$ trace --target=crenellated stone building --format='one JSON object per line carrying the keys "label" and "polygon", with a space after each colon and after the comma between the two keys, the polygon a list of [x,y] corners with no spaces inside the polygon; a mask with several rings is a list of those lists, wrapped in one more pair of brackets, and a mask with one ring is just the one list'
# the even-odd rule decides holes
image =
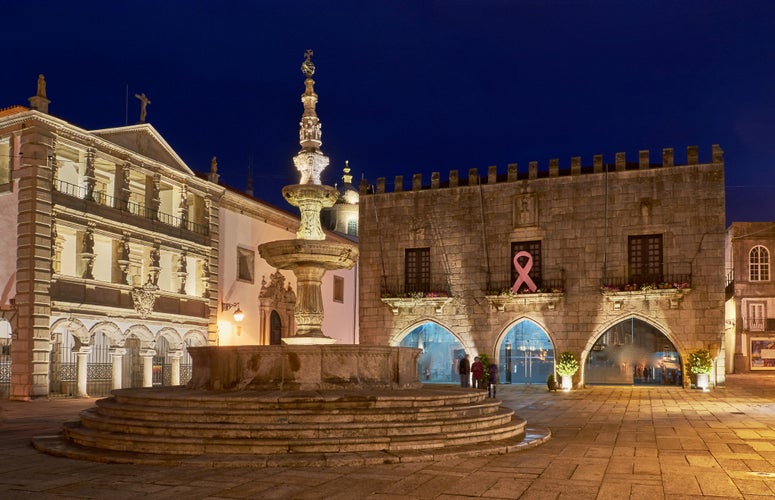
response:
{"label": "crenellated stone building", "polygon": [[16,106],[0,110],[0,210],[4,231],[0,269],[0,310],[12,333],[10,360],[10,398],[21,399],[52,394],[69,395],[103,394],[115,387],[180,383],[187,357],[185,345],[202,345],[216,340],[218,245],[218,202],[224,191],[219,185],[198,178],[144,117],[135,125],[99,130],[85,130],[49,114],[44,80],[41,74],[37,94],[30,99],[30,107]]}
{"label": "crenellated stone building", "polygon": [[423,349],[419,369],[427,382],[454,382],[459,358],[485,354],[499,363],[501,382],[543,383],[554,368],[554,354],[571,350],[582,363],[574,383],[690,384],[681,367],[690,351],[708,347],[716,360],[715,382],[724,383],[724,275],[725,204],[723,151],[715,144],[702,162],[697,146],[687,148],[685,162],[677,163],[672,149],[663,149],[661,157],[653,163],[648,151],[640,151],[636,162],[628,162],[624,153],[618,153],[610,164],[597,154],[588,165],[575,156],[565,168],[554,158],[544,170],[532,161],[526,171],[511,163],[505,173],[491,166],[483,177],[473,168],[464,179],[454,170],[444,182],[437,172],[428,180],[416,173],[407,191],[400,175],[390,193],[383,177],[373,186],[361,182],[359,234],[361,295],[360,343],[418,346]]}

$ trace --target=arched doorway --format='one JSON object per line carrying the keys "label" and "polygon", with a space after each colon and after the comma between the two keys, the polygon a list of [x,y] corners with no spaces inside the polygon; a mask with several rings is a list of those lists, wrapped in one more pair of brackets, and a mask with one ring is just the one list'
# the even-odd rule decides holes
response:
{"label": "arched doorway", "polygon": [[458,371],[458,362],[466,355],[462,344],[449,330],[433,322],[426,322],[412,329],[401,341],[399,346],[423,349],[418,359],[418,372],[422,383],[437,383],[441,384],[460,383],[460,378]]}
{"label": "arched doorway", "polygon": [[554,371],[554,350],[551,340],[545,330],[531,320],[524,319],[515,324],[506,334],[501,341],[499,351],[499,379],[500,383],[532,384],[536,383],[541,384],[546,383],[548,376]]}
{"label": "arched doorway", "polygon": [[585,384],[682,385],[682,362],[675,346],[660,330],[640,319],[630,318],[615,325],[604,332],[596,341],[587,357],[585,369]]}

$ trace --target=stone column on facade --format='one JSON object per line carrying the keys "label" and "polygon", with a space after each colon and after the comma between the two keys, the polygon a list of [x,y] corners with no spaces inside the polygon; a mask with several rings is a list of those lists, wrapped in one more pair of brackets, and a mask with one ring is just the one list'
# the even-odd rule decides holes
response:
{"label": "stone column on facade", "polygon": [[52,216],[51,221],[51,237],[53,254],[52,255],[51,268],[52,274],[59,274],[61,270],[61,257],[64,246],[62,237],[61,239],[58,234],[56,218]]}
{"label": "stone column on facade", "polygon": [[129,273],[128,273],[130,261],[130,241],[129,243],[130,233],[124,232],[123,236],[119,244],[119,254],[117,262],[122,273],[121,280],[121,284],[131,284],[129,280]]}
{"label": "stone column on facade", "polygon": [[50,299],[52,246],[38,243],[51,239],[52,191],[51,169],[48,159],[52,153],[53,133],[41,129],[38,124],[24,129],[18,134],[13,134],[14,179],[18,181],[18,212],[16,218],[16,243],[17,247],[15,301],[17,314],[11,358],[11,381],[10,400],[26,400],[32,397],[45,396],[49,393],[49,363],[51,346],[50,325]]}
{"label": "stone column on facade", "polygon": [[143,368],[143,372],[142,387],[152,387],[153,383],[153,358],[157,353],[152,349],[145,349],[140,352],[140,356],[142,359]]}
{"label": "stone column on facade", "polygon": [[118,179],[116,194],[116,208],[123,211],[129,211],[129,200],[131,192],[130,187],[130,178],[131,168],[129,163],[127,161],[121,165],[120,172]]}
{"label": "stone column on facade", "polygon": [[85,279],[94,279],[93,270],[96,256],[94,252],[94,244],[93,225],[90,224],[87,228],[82,240],[82,248],[81,257],[84,262],[85,267],[82,276]]}
{"label": "stone column on facade", "polygon": [[112,366],[112,389],[118,389],[122,388],[123,384],[122,376],[123,358],[127,351],[125,348],[114,348],[110,350]]}
{"label": "stone column on facade", "polygon": [[87,389],[88,377],[88,357],[92,350],[92,346],[82,346],[76,349],[77,367],[77,373],[76,396],[79,397],[88,397]]}
{"label": "stone column on facade", "polygon": [[182,294],[186,294],[186,286],[188,273],[187,268],[187,254],[186,250],[182,250],[179,256],[178,263],[178,268],[177,275],[179,279],[179,286],[178,293]]}
{"label": "stone column on facade", "polygon": [[86,154],[86,164],[84,176],[86,193],[84,199],[91,201],[95,201],[94,195],[94,191],[96,183],[95,172],[95,152],[93,148],[88,148]]}
{"label": "stone column on facade", "polygon": [[179,209],[180,227],[183,229],[188,229],[189,210],[188,201],[188,190],[186,185],[183,185],[181,191],[181,196],[179,204]]}
{"label": "stone column on facade", "polygon": [[174,386],[180,385],[180,361],[183,355],[183,350],[178,350],[176,351],[172,351],[167,354],[171,361],[171,379],[170,383]]}
{"label": "stone column on facade", "polygon": [[202,262],[201,270],[202,292],[202,297],[207,297],[209,292],[210,278],[209,255],[206,255]]}
{"label": "stone column on facade", "polygon": [[158,173],[154,173],[152,179],[151,206],[150,205],[151,215],[151,219],[155,220],[159,220],[159,211],[161,204],[160,194],[161,190],[161,175]]}
{"label": "stone column on facade", "polygon": [[57,147],[57,136],[53,134],[52,140],[52,144],[51,153],[49,156],[49,162],[52,174],[52,186],[55,191],[59,190],[58,181],[58,162],[56,153]]}
{"label": "stone column on facade", "polygon": [[158,283],[160,268],[160,240],[155,240],[150,253],[150,264],[149,266],[150,274],[149,278],[151,282],[154,285],[158,287]]}

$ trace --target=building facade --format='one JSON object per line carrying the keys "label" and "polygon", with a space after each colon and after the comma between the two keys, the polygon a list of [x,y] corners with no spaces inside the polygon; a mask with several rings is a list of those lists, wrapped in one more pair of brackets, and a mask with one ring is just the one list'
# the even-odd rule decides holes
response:
{"label": "building facade", "polygon": [[[218,287],[221,292],[221,299],[217,317],[219,345],[280,345],[283,339],[297,333],[294,318],[297,285],[294,273],[273,268],[258,254],[257,246],[270,241],[295,239],[300,222],[299,217],[232,189],[228,189],[220,202],[220,229],[219,234],[220,262],[218,276]],[[321,286],[324,312],[323,332],[341,344],[358,344],[357,300],[357,265],[353,268],[325,272]],[[326,240],[350,241],[333,232],[326,231]],[[238,308],[242,315],[241,321],[236,321],[234,313]]]}
{"label": "building facade", "polygon": [[775,371],[775,283],[772,278],[772,253],[775,248],[775,222],[734,222],[728,227],[726,243],[727,272],[725,338],[728,346],[727,357],[728,366],[736,373],[756,372],[769,373]]}
{"label": "building facade", "polygon": [[609,164],[596,154],[591,165],[582,165],[581,157],[572,158],[569,168],[560,169],[559,160],[551,160],[546,171],[532,161],[525,172],[512,163],[504,174],[491,166],[483,177],[473,168],[464,180],[453,170],[445,182],[435,172],[427,185],[420,174],[413,175],[410,190],[404,190],[403,177],[396,177],[394,191],[387,191],[383,177],[372,187],[361,183],[359,234],[361,295],[360,343],[416,346],[423,349],[419,367],[425,382],[455,382],[459,360],[465,355],[486,355],[499,364],[501,382],[543,383],[554,370],[554,354],[570,350],[581,363],[575,384],[618,383],[689,385],[689,377],[683,377],[683,362],[692,350],[708,347],[716,360],[715,382],[723,383],[724,286],[724,153],[715,144],[703,163],[697,147],[688,147],[684,164],[676,164],[673,149],[664,149],[660,163],[651,163],[648,151],[640,151],[637,162],[628,162],[622,152]]}
{"label": "building facade", "polygon": [[142,121],[134,125],[100,130],[85,130],[49,114],[42,74],[37,94],[30,99],[31,108],[16,106],[0,111],[0,211],[5,231],[0,265],[0,307],[11,344],[3,366],[10,372],[10,384],[4,388],[14,400],[49,395],[101,395],[113,388],[175,384],[186,380],[187,345],[202,345],[216,340],[217,289],[218,245],[218,203],[224,188],[198,178],[151,125]]}

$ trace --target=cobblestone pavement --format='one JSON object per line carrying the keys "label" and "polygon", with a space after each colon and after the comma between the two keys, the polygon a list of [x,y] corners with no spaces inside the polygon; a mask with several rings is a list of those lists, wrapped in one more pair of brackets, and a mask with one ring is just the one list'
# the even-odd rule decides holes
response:
{"label": "cobblestone pavement", "polygon": [[240,498],[412,499],[460,498],[611,499],[772,498],[775,494],[775,377],[753,374],[729,376],[727,387],[705,392],[669,387],[595,387],[563,393],[548,393],[544,386],[499,386],[498,396],[531,424],[550,428],[553,436],[546,444],[514,454],[425,463],[329,468],[254,468],[216,469],[114,465],[51,457],[34,450],[29,443],[33,436],[57,434],[63,421],[74,418],[80,410],[94,405],[94,399],[18,402],[0,401],[0,499],[32,498],[136,498],[235,499]]}

